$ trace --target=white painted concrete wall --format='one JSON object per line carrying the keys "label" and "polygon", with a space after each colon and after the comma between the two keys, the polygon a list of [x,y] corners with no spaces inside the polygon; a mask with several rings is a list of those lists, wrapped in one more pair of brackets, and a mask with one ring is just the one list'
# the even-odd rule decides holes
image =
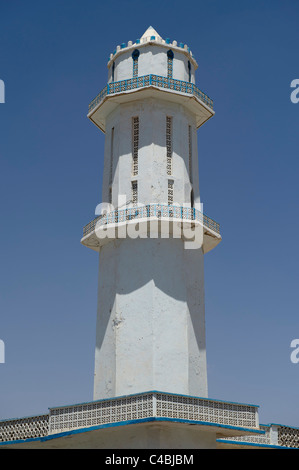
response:
{"label": "white painted concrete wall", "polygon": [[[158,203],[168,204],[168,180],[172,179],[174,183],[174,203],[190,206],[191,189],[193,189],[196,202],[199,209],[200,203],[197,149],[197,136],[194,116],[185,108],[178,104],[149,98],[145,100],[140,100],[120,106],[107,118],[106,129],[105,160],[104,168],[102,200],[109,202],[109,185],[111,157],[111,132],[114,127],[113,158],[112,199],[113,206],[118,207],[119,196],[124,195],[128,202],[131,198],[131,181],[138,181],[138,201],[143,204]],[[138,176],[133,176],[132,171],[132,116],[139,116],[139,141],[138,164]],[[172,116],[172,175],[168,175],[166,169],[166,116]],[[192,129],[192,186],[190,182],[189,168],[189,124]]]}
{"label": "white painted concrete wall", "polygon": [[[173,78],[178,80],[189,81],[188,62],[188,55],[176,48],[154,44],[150,44],[141,46],[137,44],[132,48],[126,49],[119,55],[115,58],[114,73],[114,81],[119,81],[131,78],[133,77],[133,64],[132,53],[136,48],[140,53],[138,60],[138,76],[153,74],[167,77],[167,51],[172,50],[174,54],[173,63]],[[195,84],[195,69],[194,65],[191,61],[191,82]],[[108,82],[112,82],[112,64],[111,64],[108,71]]]}
{"label": "white painted concrete wall", "polygon": [[207,396],[207,383],[205,337],[203,250],[185,250],[182,240],[166,239],[133,239],[117,240],[106,245],[101,249],[100,256],[97,330],[94,393],[94,399],[105,398],[151,390],[155,390],[199,396]]}

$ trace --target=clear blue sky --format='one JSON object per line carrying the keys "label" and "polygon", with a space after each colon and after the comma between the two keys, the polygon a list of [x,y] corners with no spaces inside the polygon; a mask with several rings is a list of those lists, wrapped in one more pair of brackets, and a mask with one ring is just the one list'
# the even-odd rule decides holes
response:
{"label": "clear blue sky", "polygon": [[260,405],[260,421],[299,426],[298,392],[299,388],[299,365],[290,361],[290,341],[299,337],[299,251],[296,239],[299,229],[298,149],[299,143],[299,106],[290,102],[290,81],[299,77],[298,58],[298,29],[299,5],[297,1],[178,1],[137,1],[53,0],[49,2],[11,0],[0,5],[0,77],[6,84],[6,104],[0,104],[1,205],[0,336],[6,346],[6,363],[0,365],[0,419],[46,413],[49,407],[92,400],[97,292],[98,255],[80,245],[82,227],[94,217],[94,209],[101,200],[101,188],[104,136],[86,117],[88,104],[107,83],[107,58],[118,44],[139,38],[151,24],[161,35],[189,45],[198,63],[197,86],[214,99],[216,115],[198,131],[200,186],[205,212],[220,223],[223,241],[205,260],[206,317],[209,397]]}

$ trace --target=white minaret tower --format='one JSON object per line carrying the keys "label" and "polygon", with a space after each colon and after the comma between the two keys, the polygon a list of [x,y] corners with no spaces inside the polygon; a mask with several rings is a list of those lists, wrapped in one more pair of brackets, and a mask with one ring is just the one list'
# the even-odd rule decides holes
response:
{"label": "white minaret tower", "polygon": [[200,197],[197,146],[197,129],[213,116],[213,101],[195,86],[195,71],[198,66],[188,46],[163,38],[150,26],[140,39],[117,47],[108,62],[108,84],[90,104],[88,117],[105,135],[105,150],[102,201],[111,205],[84,228],[83,245],[99,252],[98,308],[95,361],[94,400],[154,390],[172,393],[208,397],[206,357],[204,292],[204,254],[216,246],[221,239],[218,224],[203,214]]}

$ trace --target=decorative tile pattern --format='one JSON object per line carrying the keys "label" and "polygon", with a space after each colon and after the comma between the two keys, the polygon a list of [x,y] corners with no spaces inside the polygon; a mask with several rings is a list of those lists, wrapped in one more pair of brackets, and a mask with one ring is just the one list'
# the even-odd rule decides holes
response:
{"label": "decorative tile pattern", "polygon": [[231,426],[236,426],[250,428],[257,428],[256,415],[256,410],[254,406],[223,402],[200,398],[174,395],[163,394],[157,393],[157,416],[207,422],[221,424]]}
{"label": "decorative tile pattern", "polygon": [[135,49],[132,54],[133,64],[133,78],[139,77],[138,76],[138,66],[139,50],[137,49]]}
{"label": "decorative tile pattern", "polygon": [[50,434],[84,427],[155,417],[205,422],[257,429],[258,425],[256,419],[256,408],[252,405],[246,405],[222,402],[206,399],[155,392],[148,392],[148,393],[99,401],[67,407],[57,408],[50,410]]}
{"label": "decorative tile pattern", "polygon": [[237,443],[245,443],[265,445],[270,445],[271,444],[270,433],[270,427],[268,426],[264,426],[260,425],[260,429],[266,432],[263,434],[259,435],[259,434],[244,436],[221,438],[221,442],[224,441],[234,441]]}
{"label": "decorative tile pattern", "polygon": [[0,421],[0,442],[37,438],[61,432],[113,423],[135,421],[153,417],[160,418],[184,420],[190,422],[207,423],[232,427],[263,430],[266,434],[259,434],[222,438],[221,442],[229,441],[278,446],[293,448],[299,448],[299,429],[280,425],[273,425],[276,430],[274,439],[271,443],[271,431],[272,425],[258,425],[257,406],[234,403],[189,396],[172,394],[164,392],[147,392],[139,394],[119,397],[75,405],[52,408],[49,414],[17,419]]}
{"label": "decorative tile pattern", "polygon": [[48,435],[49,427],[49,415],[39,415],[41,416],[36,416],[17,419],[10,420],[0,421],[0,442],[8,441],[12,441],[31,438],[44,436]]}
{"label": "decorative tile pattern", "polygon": [[292,448],[299,448],[299,429],[297,428],[293,428],[284,426],[280,426],[278,430],[278,445],[287,447]]}
{"label": "decorative tile pattern", "polygon": [[172,117],[168,116],[166,118],[166,163],[167,175],[171,175],[172,173]]}
{"label": "decorative tile pattern", "polygon": [[[138,185],[137,181],[133,181],[132,184],[132,200],[133,204],[137,204],[138,202]],[[119,210],[118,212],[120,212]]]}
{"label": "decorative tile pattern", "polygon": [[168,180],[168,205],[172,205],[173,203],[173,193],[174,181],[172,180]]}
{"label": "decorative tile pattern", "polygon": [[111,423],[127,421],[146,418],[153,416],[153,402],[151,394],[143,394],[124,397],[108,400],[104,400],[83,404],[53,409],[50,410],[50,434],[61,432],[67,430],[106,424]]}
{"label": "decorative tile pattern", "polygon": [[138,161],[139,141],[139,117],[133,117],[132,120],[132,135],[133,143],[132,148],[132,158],[133,162],[132,173],[134,176],[138,175]]}
{"label": "decorative tile pattern", "polygon": [[169,78],[173,78],[173,54],[167,54],[167,77]]}
{"label": "decorative tile pattern", "polygon": [[89,105],[89,112],[98,106],[107,96],[146,87],[153,86],[179,93],[190,94],[196,97],[211,109],[213,109],[213,100],[200,90],[196,85],[192,83],[161,76],[150,74],[144,76],[108,83],[104,88]]}

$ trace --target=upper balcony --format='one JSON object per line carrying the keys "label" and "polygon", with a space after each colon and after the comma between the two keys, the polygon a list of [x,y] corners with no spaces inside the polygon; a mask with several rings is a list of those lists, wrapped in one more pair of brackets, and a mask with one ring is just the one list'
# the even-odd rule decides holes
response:
{"label": "upper balcony", "polygon": [[116,108],[120,104],[126,102],[128,93],[133,94],[129,97],[131,101],[154,96],[158,98],[170,101],[174,101],[186,106],[195,114],[196,118],[197,128],[203,124],[214,115],[213,106],[213,101],[193,83],[156,75],[152,74],[142,76],[114,82],[108,83],[100,93],[93,99],[89,105],[88,118],[105,133],[105,124],[106,116]]}

